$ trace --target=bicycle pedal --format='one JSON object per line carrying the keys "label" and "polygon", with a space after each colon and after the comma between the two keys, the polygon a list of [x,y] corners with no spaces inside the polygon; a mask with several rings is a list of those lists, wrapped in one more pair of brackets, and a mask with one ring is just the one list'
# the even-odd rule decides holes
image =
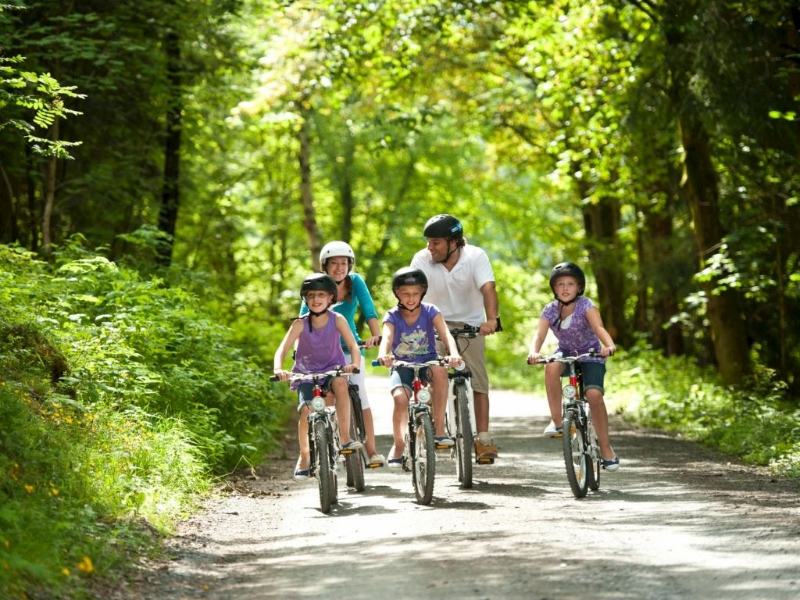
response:
{"label": "bicycle pedal", "polygon": [[375,469],[379,468],[383,466],[383,463],[372,463],[365,465],[370,469]]}
{"label": "bicycle pedal", "polygon": [[351,455],[355,453],[357,451],[354,449],[349,449],[343,450],[345,449],[341,450],[340,451],[340,455]]}
{"label": "bicycle pedal", "polygon": [[494,464],[495,460],[494,458],[478,458],[480,459],[476,459],[476,463],[482,465],[490,464]]}
{"label": "bicycle pedal", "polygon": [[451,445],[438,445],[438,444],[434,446],[436,450],[449,450],[453,449],[453,446]]}

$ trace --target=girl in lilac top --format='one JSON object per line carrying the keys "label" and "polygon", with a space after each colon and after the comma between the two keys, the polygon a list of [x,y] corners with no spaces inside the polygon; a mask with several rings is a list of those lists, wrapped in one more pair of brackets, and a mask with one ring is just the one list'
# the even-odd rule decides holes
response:
{"label": "girl in lilac top", "polygon": [[[418,269],[406,267],[397,271],[393,276],[392,287],[399,304],[388,312],[384,319],[383,333],[377,361],[390,368],[395,359],[422,364],[437,357],[435,337],[437,333],[450,354],[449,365],[455,368],[462,362],[455,342],[437,306],[422,302],[428,287],[426,274]],[[412,392],[413,371],[406,367],[393,368],[390,383],[392,396],[394,400],[393,427],[394,444],[390,450],[387,462],[389,467],[398,468],[403,464],[405,429],[408,407]],[[448,384],[446,368],[436,365],[420,371],[420,378],[432,382],[432,399],[435,443],[437,448],[451,447],[455,442],[445,434],[445,416]]]}
{"label": "girl in lilac top", "polygon": [[[608,430],[608,418],[604,400],[604,381],[606,357],[617,352],[613,340],[603,325],[599,312],[591,300],[582,296],[585,286],[585,275],[578,266],[570,262],[555,265],[550,276],[550,286],[556,300],[547,305],[542,312],[538,327],[530,346],[528,362],[532,364],[542,357],[540,351],[549,329],[558,340],[558,351],[565,355],[584,354],[593,349],[600,351],[600,357],[587,357],[581,361],[584,387],[603,456],[603,468],[614,471],[619,468],[619,459],[610,444]],[[552,420],[543,433],[548,437],[563,437],[560,377],[568,374],[567,366],[559,362],[545,365],[545,380],[547,396]]]}
{"label": "girl in lilac top", "polygon": [[[273,361],[274,374],[280,381],[289,381],[292,373],[322,373],[341,366],[344,373],[351,373],[359,369],[362,360],[357,344],[345,317],[329,310],[334,301],[337,289],[334,280],[326,274],[311,274],[302,282],[300,295],[308,306],[309,314],[293,321],[275,354]],[[362,447],[361,441],[350,439],[350,400],[347,382],[344,377],[327,377],[322,387],[328,405],[335,404],[340,434],[342,452],[351,452]],[[308,479],[310,471],[310,447],[308,439],[308,405],[313,397],[313,386],[310,379],[292,382],[292,389],[298,391],[299,403],[298,440],[300,448],[300,456],[294,470],[294,479],[299,480]],[[282,367],[287,355],[297,343],[295,361],[291,374]],[[341,341],[349,350],[352,363],[346,364]]]}

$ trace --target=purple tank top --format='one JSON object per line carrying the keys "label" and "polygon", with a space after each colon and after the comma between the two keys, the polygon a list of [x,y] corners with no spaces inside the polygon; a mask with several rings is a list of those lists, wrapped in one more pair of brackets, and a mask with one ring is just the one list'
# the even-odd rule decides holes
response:
{"label": "purple tank top", "polygon": [[[568,327],[564,329],[561,328],[562,322],[555,327],[559,314],[559,301],[554,301],[548,304],[542,312],[541,317],[549,321],[551,330],[558,340],[558,351],[566,355],[573,355],[586,353],[593,348],[599,351],[602,347],[598,338],[592,329],[586,317],[587,312],[594,307],[593,301],[581,295],[575,303],[575,309]],[[606,359],[601,357],[583,359],[587,362],[599,362],[604,363]]]}
{"label": "purple tank top", "polygon": [[440,310],[434,305],[422,302],[419,316],[414,324],[408,325],[400,313],[400,309],[396,307],[388,311],[383,321],[394,324],[394,333],[392,345],[392,352],[399,359],[410,362],[423,362],[437,358],[435,332],[433,320]]}
{"label": "purple tank top", "polygon": [[[321,328],[314,328],[309,332],[308,321],[309,315],[302,317],[303,323],[302,332],[298,338],[295,356],[295,363],[292,368],[293,373],[318,373],[327,371],[339,366],[346,365],[345,359],[340,342],[340,334],[336,326],[336,314],[330,311],[327,324]],[[292,382],[291,389],[295,391],[302,381]]]}

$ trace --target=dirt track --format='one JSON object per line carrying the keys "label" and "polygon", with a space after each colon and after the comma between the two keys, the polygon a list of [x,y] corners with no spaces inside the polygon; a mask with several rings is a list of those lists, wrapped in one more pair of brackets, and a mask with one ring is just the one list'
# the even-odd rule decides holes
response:
{"label": "dirt track", "polygon": [[[800,598],[800,484],[774,480],[751,468],[728,464],[724,458],[699,446],[653,432],[623,429],[620,423],[612,424],[612,441],[623,462],[618,473],[603,473],[600,490],[579,501],[572,496],[565,476],[560,441],[540,437],[547,420],[545,399],[498,391],[492,395],[493,430],[502,455],[496,465],[475,467],[475,489],[462,491],[457,485],[454,462],[444,454],[438,462],[433,505],[422,508],[414,500],[410,474],[385,468],[367,472],[367,489],[361,494],[346,491],[340,469],[340,502],[327,517],[319,511],[316,481],[296,483],[290,477],[296,457],[291,446],[286,458],[274,458],[257,469],[257,478],[231,479],[225,491],[214,497],[203,512],[181,526],[168,548],[174,560],[140,566],[137,585],[120,590],[121,597],[152,600],[196,599],[326,598],[382,600],[387,597],[454,599],[561,599],[585,597],[623,599],[707,598],[784,600]],[[368,379],[378,433],[388,432],[390,411],[383,379]],[[379,435],[379,448],[386,454],[391,437]]]}

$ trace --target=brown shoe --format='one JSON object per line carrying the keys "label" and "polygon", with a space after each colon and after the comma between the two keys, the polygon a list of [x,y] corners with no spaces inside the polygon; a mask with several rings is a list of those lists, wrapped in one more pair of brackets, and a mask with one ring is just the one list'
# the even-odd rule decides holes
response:
{"label": "brown shoe", "polygon": [[477,455],[477,459],[479,463],[493,462],[498,456],[498,451],[496,446],[493,442],[488,444],[483,444],[479,439],[475,439],[475,446]]}

